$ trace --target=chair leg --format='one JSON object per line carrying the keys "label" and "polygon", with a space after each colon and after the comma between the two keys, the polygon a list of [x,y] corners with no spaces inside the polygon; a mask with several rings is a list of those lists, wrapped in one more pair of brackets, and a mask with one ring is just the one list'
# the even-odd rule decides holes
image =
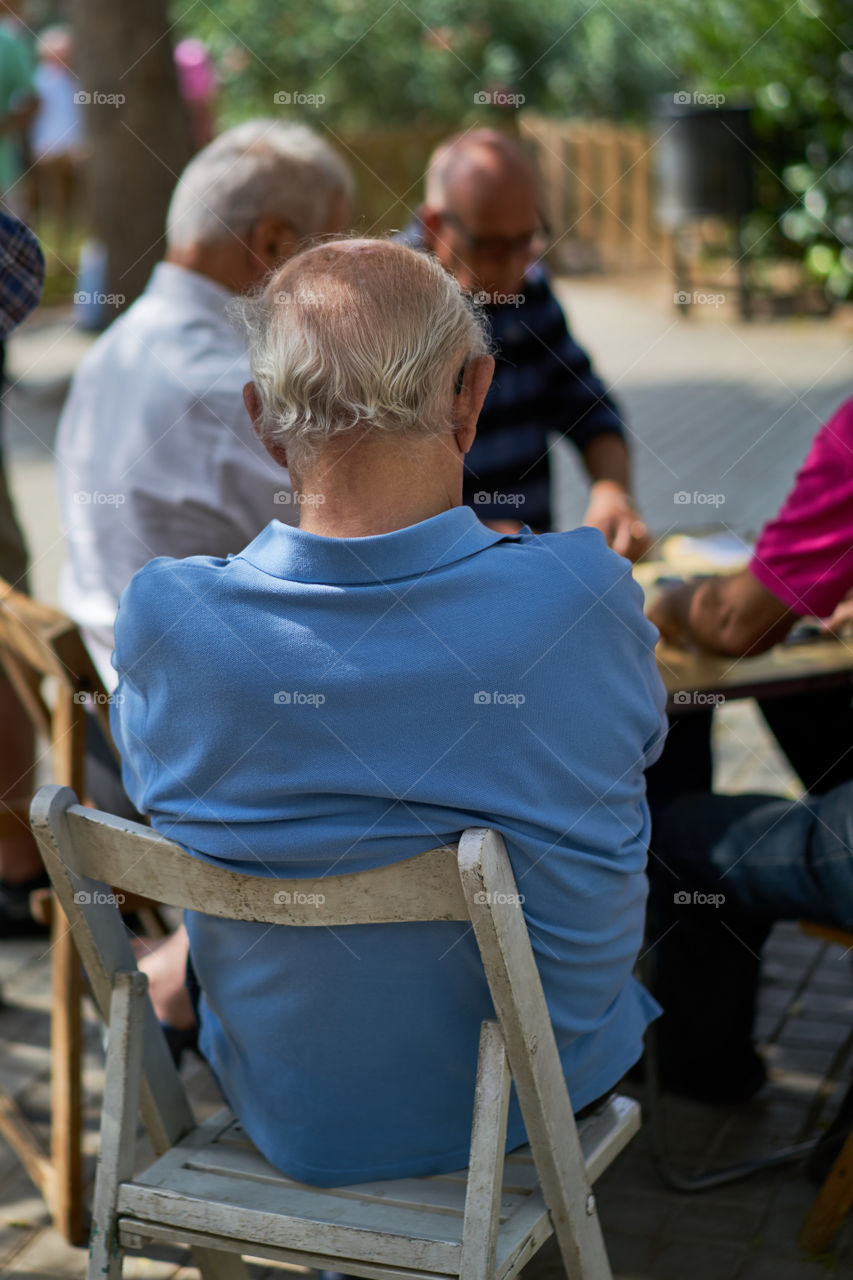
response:
{"label": "chair leg", "polygon": [[803,1248],[815,1253],[820,1253],[829,1249],[845,1218],[853,1206],[853,1132],[852,1130],[815,1200],[800,1233],[799,1241]]}
{"label": "chair leg", "polygon": [[101,1147],[97,1170],[91,1229],[88,1280],[120,1280],[122,1273],[122,1254],[118,1239],[116,1204],[119,1183],[132,1176],[135,1153],[135,1140],[139,1114],[143,1031],[148,979],[144,973],[119,971],[114,974],[109,1017],[110,1034],[107,1055],[101,1127]]}
{"label": "chair leg", "polygon": [[82,983],[80,962],[67,919],[54,899],[52,921],[51,1093],[51,1140],[52,1190],[50,1207],[56,1228],[69,1243],[77,1245],[83,1242],[83,1190],[81,1140],[81,1121]]}
{"label": "chair leg", "polygon": [[195,1247],[191,1250],[194,1263],[197,1267],[203,1280],[249,1280],[249,1273],[241,1256],[223,1251]]}
{"label": "chair leg", "polygon": [[509,1097],[511,1080],[503,1038],[498,1023],[484,1020],[481,1030],[467,1187],[465,1202],[461,1256],[461,1274],[467,1280],[486,1280],[494,1275],[496,1242],[502,1187]]}

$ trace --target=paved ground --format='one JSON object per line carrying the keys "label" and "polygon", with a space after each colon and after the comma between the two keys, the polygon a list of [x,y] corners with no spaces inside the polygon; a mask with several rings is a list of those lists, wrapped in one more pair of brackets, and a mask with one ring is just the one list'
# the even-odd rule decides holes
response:
{"label": "paved ground", "polygon": [[[779,503],[818,423],[850,391],[853,362],[849,333],[834,325],[793,320],[744,326],[724,307],[698,302],[687,320],[675,316],[668,287],[658,284],[572,281],[565,291],[573,324],[624,404],[632,426],[640,502],[656,532],[705,526],[711,517],[740,532],[754,531]],[[795,1235],[815,1191],[796,1167],[781,1170],[693,1198],[664,1190],[651,1166],[646,1135],[641,1135],[599,1183],[599,1202],[612,1263],[619,1280],[795,1280],[853,1272],[853,1227],[848,1223],[832,1254],[818,1261],[801,1258]],[[728,1162],[820,1132],[853,1065],[853,974],[850,955],[805,938],[793,925],[776,929],[767,952],[759,1029],[771,1069],[771,1081],[754,1103],[733,1111],[667,1100],[672,1157],[686,1172]],[[61,540],[52,488],[50,445],[65,376],[86,344],[60,316],[51,326],[27,329],[11,342],[10,372],[21,380],[9,395],[9,443],[13,484],[33,553],[35,590],[47,600],[55,599]],[[49,1066],[47,961],[40,943],[0,944],[0,984],[6,1004],[0,1011],[0,1082],[17,1091],[36,1123],[47,1120]],[[0,1276],[83,1277],[86,1253],[66,1248],[49,1227],[42,1205],[9,1151],[0,1142]],[[797,782],[768,740],[750,702],[725,706],[718,727],[718,786],[730,791],[761,789],[797,794]],[[103,1054],[91,1010],[86,1041],[87,1148],[91,1168],[95,1157]],[[557,446],[558,505],[565,525],[577,521],[584,507],[572,451]],[[156,1261],[131,1260],[125,1275],[196,1280],[180,1251]],[[211,1106],[216,1092],[203,1064],[193,1058],[185,1067],[186,1082],[199,1108]],[[544,1258],[538,1275],[560,1275]],[[714,507],[696,495],[723,495]],[[691,502],[674,502],[675,493],[687,493]]]}

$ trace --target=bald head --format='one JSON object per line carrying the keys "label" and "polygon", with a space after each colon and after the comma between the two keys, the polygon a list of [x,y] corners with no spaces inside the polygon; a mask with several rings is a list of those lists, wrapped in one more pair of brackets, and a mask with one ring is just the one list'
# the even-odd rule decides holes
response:
{"label": "bald head", "polygon": [[518,142],[495,130],[479,129],[455,136],[440,146],[433,154],[427,172],[425,201],[420,210],[427,245],[465,289],[499,296],[519,293],[524,272],[532,257],[534,237],[542,225],[536,169]]}
{"label": "bald head", "polygon": [[537,196],[537,177],[529,157],[514,140],[496,130],[478,129],[457,135],[439,146],[430,159],[426,180],[426,202],[431,208],[440,209],[466,193],[469,188],[477,188],[486,198],[500,195],[507,186],[522,186]]}

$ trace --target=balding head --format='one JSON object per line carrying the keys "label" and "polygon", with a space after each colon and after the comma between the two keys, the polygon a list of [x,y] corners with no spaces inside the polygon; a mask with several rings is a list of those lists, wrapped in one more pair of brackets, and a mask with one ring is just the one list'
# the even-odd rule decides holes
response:
{"label": "balding head", "polygon": [[454,200],[465,196],[469,188],[476,188],[485,199],[499,198],[507,186],[523,187],[537,199],[538,182],[532,163],[519,144],[506,135],[492,129],[476,129],[457,135],[439,146],[431,156],[427,172],[425,199],[428,206],[438,210],[454,206]]}
{"label": "balding head", "polygon": [[496,130],[479,129],[460,134],[441,145],[433,154],[427,172],[425,201],[419,212],[427,245],[465,289],[498,296],[520,293],[523,274],[533,255],[535,236],[542,226],[537,177],[531,161],[517,142]]}
{"label": "balding head", "polygon": [[353,445],[367,434],[374,437],[433,436],[453,430],[454,389],[461,366],[487,351],[482,321],[455,282],[433,258],[388,240],[351,239],[325,242],[293,257],[271,277],[261,293],[239,306],[248,329],[256,430],[270,452],[299,473],[331,442]]}

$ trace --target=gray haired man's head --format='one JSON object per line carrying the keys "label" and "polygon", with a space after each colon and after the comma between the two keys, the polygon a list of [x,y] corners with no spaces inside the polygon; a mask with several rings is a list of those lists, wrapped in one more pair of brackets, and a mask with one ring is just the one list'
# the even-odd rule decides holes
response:
{"label": "gray haired man's head", "polygon": [[239,304],[248,332],[258,434],[273,455],[285,458],[297,477],[332,442],[347,448],[368,436],[389,441],[434,436],[453,430],[454,404],[468,363],[489,352],[483,319],[456,282],[433,257],[386,240],[342,239],[315,246],[289,259],[257,295]]}
{"label": "gray haired man's head", "polygon": [[285,222],[299,239],[323,233],[336,221],[336,209],[346,204],[351,194],[351,178],[345,163],[323,139],[305,125],[258,118],[233,127],[218,136],[191,160],[178,180],[167,214],[168,251],[180,253],[192,247],[213,245],[233,236],[242,237],[260,220],[273,215]]}

